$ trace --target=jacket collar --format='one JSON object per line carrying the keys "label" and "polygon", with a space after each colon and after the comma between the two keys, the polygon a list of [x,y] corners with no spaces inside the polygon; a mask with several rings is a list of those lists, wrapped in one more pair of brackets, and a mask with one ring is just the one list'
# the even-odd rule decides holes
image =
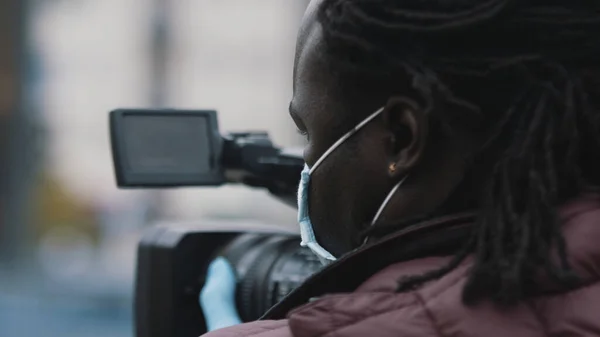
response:
{"label": "jacket collar", "polygon": [[[404,261],[426,256],[451,254],[460,248],[468,237],[471,225],[475,217],[473,213],[461,213],[437,218],[413,225],[345,255],[309,278],[300,286],[267,312],[261,319],[283,319],[293,309],[309,302],[313,299],[329,293],[352,292],[371,276],[392,263]],[[340,275],[344,275],[343,279]]]}
{"label": "jacket collar", "polygon": [[[371,276],[391,264],[434,255],[450,255],[460,249],[469,236],[471,227],[475,219],[474,213],[462,213],[433,219],[406,228],[344,256],[311,277],[265,314],[261,319],[283,319],[293,309],[309,302],[315,298],[332,293],[352,292]],[[563,224],[562,230],[567,246],[567,254],[572,267],[585,284],[600,279],[600,210],[600,193],[586,193],[559,208],[559,217]],[[541,279],[542,292],[552,292],[554,287],[551,282]]]}

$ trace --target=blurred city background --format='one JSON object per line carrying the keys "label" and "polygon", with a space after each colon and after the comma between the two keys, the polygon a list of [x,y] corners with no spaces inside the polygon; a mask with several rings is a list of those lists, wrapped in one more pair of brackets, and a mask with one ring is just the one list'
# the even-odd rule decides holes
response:
{"label": "blurred city background", "polygon": [[308,0],[1,0],[0,8],[0,216],[0,337],[53,336],[68,337],[133,336],[132,303],[136,245],[144,229],[158,222],[202,226],[202,220],[249,220],[284,226],[295,227],[295,210],[271,198],[266,192],[242,187],[226,187],[211,189],[122,191],[115,187],[108,136],[108,111],[120,107],[212,108],[218,110],[221,129],[230,131],[267,130],[278,145],[293,146],[302,143],[287,115],[287,105],[291,96],[291,79],[296,31]]}

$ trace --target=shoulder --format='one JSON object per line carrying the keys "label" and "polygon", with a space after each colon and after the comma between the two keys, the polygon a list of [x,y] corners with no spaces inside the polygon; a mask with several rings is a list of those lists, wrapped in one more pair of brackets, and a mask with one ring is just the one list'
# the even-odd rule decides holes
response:
{"label": "shoulder", "polygon": [[428,258],[392,265],[373,276],[353,293],[327,295],[291,312],[288,324],[293,336],[317,337],[335,335],[352,337],[365,336],[389,337],[396,336],[450,336],[461,335],[495,337],[516,336],[547,336],[546,332],[552,331],[559,335],[575,335],[579,332],[596,333],[600,330],[600,322],[596,318],[600,302],[600,283],[595,282],[581,288],[565,293],[548,295],[529,299],[509,309],[502,310],[488,301],[474,306],[465,306],[462,301],[462,291],[465,285],[472,259],[467,259],[463,264],[441,278],[430,282],[415,291],[396,293],[395,288],[398,280],[404,276],[427,271],[448,261],[442,258]]}
{"label": "shoulder", "polygon": [[441,295],[451,305],[459,303],[460,294],[459,288],[466,276],[466,267],[459,268],[441,279],[431,283],[417,291],[398,293],[394,290],[400,277],[428,271],[448,261],[448,258],[427,258],[396,264],[382,270],[369,279],[353,293],[327,295],[293,311],[289,316],[289,326],[294,335],[315,337],[335,333],[345,336],[375,336],[379,337],[396,336],[440,336],[439,327],[432,313],[439,304],[434,304],[436,298]]}
{"label": "shoulder", "polygon": [[259,321],[248,323],[238,325],[210,332],[206,334],[202,335],[202,337],[293,337],[293,336],[288,326],[288,320],[277,320],[275,321]]}

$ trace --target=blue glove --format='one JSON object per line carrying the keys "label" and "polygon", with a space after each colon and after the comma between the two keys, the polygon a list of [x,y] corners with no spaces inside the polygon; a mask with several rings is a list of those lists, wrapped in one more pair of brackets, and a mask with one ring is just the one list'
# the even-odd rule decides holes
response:
{"label": "blue glove", "polygon": [[236,308],[235,298],[236,280],[235,273],[230,263],[224,257],[217,257],[209,266],[205,284],[200,294],[200,303],[206,322],[207,330],[211,331],[242,323]]}

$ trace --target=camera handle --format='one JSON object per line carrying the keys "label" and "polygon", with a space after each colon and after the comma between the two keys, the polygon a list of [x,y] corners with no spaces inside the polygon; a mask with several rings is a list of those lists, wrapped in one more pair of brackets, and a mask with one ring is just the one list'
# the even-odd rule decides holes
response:
{"label": "camera handle", "polygon": [[269,138],[268,134],[264,132],[248,132],[246,133],[231,133],[224,137],[224,148],[222,162],[227,182],[232,183],[240,183],[252,187],[260,187],[265,188],[276,198],[291,207],[297,208],[297,192],[304,163],[302,149],[294,148],[283,149],[274,146]]}

